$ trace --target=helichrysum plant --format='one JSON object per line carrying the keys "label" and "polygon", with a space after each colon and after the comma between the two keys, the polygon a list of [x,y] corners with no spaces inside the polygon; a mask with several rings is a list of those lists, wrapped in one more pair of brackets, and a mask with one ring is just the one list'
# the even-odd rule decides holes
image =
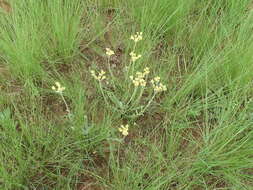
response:
{"label": "helichrysum plant", "polygon": [[[153,101],[158,94],[163,92],[167,90],[167,88],[161,81],[159,76],[152,78],[150,76],[150,68],[146,67],[141,71],[134,72],[134,63],[142,57],[140,54],[134,53],[138,43],[143,39],[142,32],[137,32],[136,34],[131,36],[130,39],[134,42],[133,49],[130,54],[130,61],[126,68],[127,68],[127,73],[126,78],[121,82],[129,81],[127,91],[131,93],[127,98],[117,95],[114,90],[109,90],[105,86],[109,83],[115,87],[114,82],[115,77],[110,67],[110,58],[115,54],[114,51],[109,48],[105,48],[105,53],[107,57],[108,69],[110,77],[106,77],[106,73],[103,69],[96,73],[93,69],[90,72],[93,78],[98,82],[100,91],[107,105],[114,108],[118,112],[127,117],[134,118],[144,114],[150,106]],[[119,130],[124,135],[128,134],[128,125],[126,126],[121,126]],[[143,96],[144,92],[151,92],[147,88],[152,88],[152,93],[145,97],[145,101]],[[106,80],[106,82],[102,81]]]}
{"label": "helichrysum plant", "polygon": [[59,83],[60,82],[55,82],[55,86],[52,86],[52,90],[56,93],[59,94],[63,101],[65,105],[66,109],[66,110],[67,111],[69,118],[71,114],[70,111],[69,107],[63,95],[63,92],[66,88]]}

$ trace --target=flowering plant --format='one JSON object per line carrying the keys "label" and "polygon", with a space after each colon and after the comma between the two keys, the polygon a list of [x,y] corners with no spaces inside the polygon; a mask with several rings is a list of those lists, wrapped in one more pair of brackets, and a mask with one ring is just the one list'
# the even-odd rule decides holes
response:
{"label": "flowering plant", "polygon": [[[110,62],[111,56],[115,55],[114,51],[107,47],[105,52],[107,59],[107,64],[110,77],[106,77],[106,71],[102,70],[96,74],[95,70],[91,70],[90,72],[93,78],[98,82],[100,91],[103,96],[106,105],[113,109],[122,116],[129,118],[136,118],[144,114],[150,106],[153,101],[158,94],[162,92],[167,90],[167,88],[161,81],[159,76],[153,77],[155,78],[150,78],[150,68],[146,67],[141,71],[134,72],[134,67],[136,63],[143,55],[135,53],[138,42],[139,42],[143,39],[142,32],[138,32],[134,35],[132,35],[130,39],[134,41],[134,45],[133,50],[130,54],[130,62],[127,66],[126,78],[123,80],[128,83],[127,87],[127,91],[131,95],[127,96],[119,96],[116,92],[117,90],[114,83],[115,76],[110,66]],[[150,94],[144,99],[144,93],[150,93],[149,88],[152,88],[152,94]],[[107,84],[112,84],[114,88],[113,90],[107,88]],[[119,128],[123,131],[123,127]],[[123,135],[127,133],[125,131]]]}

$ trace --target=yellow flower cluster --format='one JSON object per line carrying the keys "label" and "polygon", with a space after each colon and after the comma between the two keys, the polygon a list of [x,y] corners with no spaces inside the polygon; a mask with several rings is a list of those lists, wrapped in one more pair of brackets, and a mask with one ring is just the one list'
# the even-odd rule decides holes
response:
{"label": "yellow flower cluster", "polygon": [[122,125],[121,125],[118,130],[120,131],[118,132],[121,132],[123,136],[127,136],[129,133],[128,134],[129,125],[124,125],[126,126]]}
{"label": "yellow flower cluster", "polygon": [[109,48],[106,48],[106,55],[110,57],[111,56],[115,54],[114,51]]}
{"label": "yellow flower cluster", "polygon": [[94,78],[99,81],[101,81],[105,79],[106,79],[105,73],[106,72],[102,70],[97,74],[99,75],[96,75],[94,70],[91,70],[90,72],[93,77]]}
{"label": "yellow flower cluster", "polygon": [[133,62],[134,62],[140,58],[141,58],[141,55],[137,55],[136,53],[132,52],[130,53],[131,59]]}
{"label": "yellow flower cluster", "polygon": [[155,78],[151,80],[151,83],[154,89],[154,92],[157,93],[165,91],[167,91],[167,87],[160,82],[160,77],[156,76],[158,77],[155,77]]}
{"label": "yellow flower cluster", "polygon": [[147,82],[146,81],[145,77],[150,73],[150,71],[148,67],[146,67],[143,72],[136,72],[136,76],[135,78],[132,76],[130,76],[130,78],[132,81],[135,87],[136,87],[140,86],[145,87]]}
{"label": "yellow flower cluster", "polygon": [[142,37],[143,33],[142,32],[138,32],[134,35],[133,36],[132,34],[130,39],[134,41],[136,44],[139,40],[140,41],[144,38]]}
{"label": "yellow flower cluster", "polygon": [[52,90],[53,90],[57,93],[58,93],[62,94],[65,89],[65,87],[61,86],[62,85],[58,82],[55,82],[55,85],[57,86],[52,86]]}
{"label": "yellow flower cluster", "polygon": [[144,75],[148,75],[150,72],[150,71],[149,67],[145,67],[147,68],[144,68],[144,72],[143,73]]}

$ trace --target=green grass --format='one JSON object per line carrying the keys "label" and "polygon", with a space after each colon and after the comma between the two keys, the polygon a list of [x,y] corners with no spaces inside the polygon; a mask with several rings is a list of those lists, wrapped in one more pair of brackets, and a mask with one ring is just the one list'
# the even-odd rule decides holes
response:
{"label": "green grass", "polygon": [[[131,0],[127,1],[119,0],[56,0],[26,0],[20,1],[8,0],[11,11],[6,12],[3,8],[0,12],[0,173],[0,189],[7,190],[53,189],[100,190],[207,190],[220,189],[224,190],[253,189],[253,121],[252,117],[253,105],[252,89],[253,69],[252,2],[248,0],[208,0],[204,1],[188,0]],[[136,77],[136,72],[142,72],[147,66],[151,72],[143,78],[147,83],[145,87],[135,87],[129,75]],[[159,75],[161,83],[168,87],[166,91],[155,93],[150,81]],[[129,38],[137,32],[143,32],[143,39],[136,44]],[[106,79],[99,81],[90,73],[93,69],[97,76],[101,70],[105,71]],[[58,94],[51,88],[58,82],[66,89]],[[119,130],[120,125],[129,125],[128,135],[124,137]],[[143,56],[133,63],[130,55],[132,51]],[[116,53],[109,58],[106,54],[106,47],[111,49]]]}

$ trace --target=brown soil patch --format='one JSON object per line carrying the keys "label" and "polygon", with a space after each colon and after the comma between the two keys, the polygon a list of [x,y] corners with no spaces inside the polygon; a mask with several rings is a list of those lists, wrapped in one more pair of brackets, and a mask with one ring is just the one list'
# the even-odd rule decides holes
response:
{"label": "brown soil patch", "polygon": [[52,112],[55,117],[56,120],[58,117],[58,121],[62,121],[62,119],[65,115],[66,117],[68,113],[65,106],[60,97],[47,95],[47,96],[42,97],[42,101],[44,106],[43,106],[45,110],[44,111],[45,115],[52,115]]}
{"label": "brown soil patch", "polygon": [[104,189],[100,186],[98,181],[93,177],[88,175],[83,174],[80,176],[80,180],[76,186],[76,190],[102,190]]}
{"label": "brown soil patch", "polygon": [[0,0],[0,8],[4,10],[5,12],[9,13],[13,10],[12,9],[9,3],[3,0]]}

